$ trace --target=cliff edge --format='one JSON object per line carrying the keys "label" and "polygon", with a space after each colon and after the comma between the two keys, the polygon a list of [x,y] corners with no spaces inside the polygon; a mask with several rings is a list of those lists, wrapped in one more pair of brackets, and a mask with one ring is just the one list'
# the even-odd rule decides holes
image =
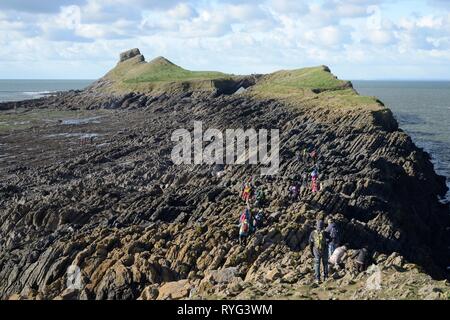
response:
{"label": "cliff edge", "polygon": [[[391,112],[375,98],[358,96],[349,82],[338,80],[326,66],[276,72],[268,75],[237,76],[214,72],[188,71],[161,57],[147,63],[137,48],[122,54],[116,67],[84,91],[62,93],[48,98],[0,105],[0,110],[18,109],[15,120],[32,112],[43,113],[58,112],[59,121],[33,122],[33,126],[0,134],[0,142],[6,150],[19,150],[13,159],[0,164],[0,298],[63,299],[272,298],[317,299],[416,298],[448,299],[450,290],[447,280],[450,217],[448,207],[437,199],[447,191],[444,178],[436,174],[428,154],[418,148],[399,127]],[[171,133],[178,128],[192,129],[194,120],[202,120],[204,128],[275,128],[280,130],[280,171],[276,176],[259,177],[259,167],[226,165],[221,169],[208,165],[174,165],[171,159]],[[332,269],[331,279],[319,287],[313,284],[312,258],[308,249],[308,238],[318,218],[335,220],[349,249],[340,268]],[[251,235],[247,245],[239,246],[237,224],[245,205],[240,196],[242,183],[249,178],[266,193],[264,225]],[[322,189],[312,193],[308,178],[313,164],[308,157],[299,157],[305,149],[317,151]],[[369,249],[372,267],[366,272],[357,274],[352,263],[352,254],[365,246]],[[82,286],[67,288],[68,271],[71,266],[77,270]],[[67,113],[90,114],[80,123],[68,122],[61,117]],[[288,189],[294,181],[301,184],[298,200],[289,200]],[[374,273],[381,276],[381,290],[367,286]],[[86,134],[99,133],[88,144],[77,141],[79,132]],[[38,144],[42,152],[26,151]]]}

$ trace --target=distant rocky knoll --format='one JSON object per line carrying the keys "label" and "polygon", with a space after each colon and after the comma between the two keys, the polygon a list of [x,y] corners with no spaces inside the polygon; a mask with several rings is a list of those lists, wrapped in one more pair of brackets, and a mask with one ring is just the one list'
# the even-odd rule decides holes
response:
{"label": "distant rocky knoll", "polygon": [[[196,72],[185,70],[161,57],[147,63],[137,48],[122,54],[116,67],[84,91],[73,91],[37,100],[0,104],[0,111],[15,108],[70,109],[112,109],[123,113],[123,129],[108,140],[102,148],[80,149],[79,155],[70,158],[61,153],[44,165],[32,166],[21,163],[0,172],[0,298],[92,299],[243,298],[449,298],[449,285],[444,280],[447,276],[450,217],[448,207],[437,200],[447,192],[443,177],[436,175],[429,155],[417,147],[398,126],[390,111],[374,98],[358,96],[349,82],[336,79],[325,66],[278,72],[269,75],[237,76],[213,72]],[[282,147],[280,173],[272,177],[259,177],[259,168],[252,166],[226,166],[222,176],[214,176],[212,166],[175,166],[171,161],[170,133],[179,128],[192,128],[193,120],[202,120],[205,128],[279,128]],[[343,259],[347,269],[332,272],[333,278],[321,287],[312,286],[312,259],[307,248],[308,236],[318,217],[337,219],[351,252],[364,246],[369,247],[374,262],[383,273],[382,291],[370,291],[364,286],[370,274],[356,275],[351,268],[350,253]],[[264,187],[268,196],[266,226],[252,235],[246,247],[237,246],[237,220],[245,205],[239,197],[242,180],[254,176],[256,185]],[[305,146],[317,149],[324,189],[314,195],[306,184],[297,203],[286,200],[289,183],[309,174],[312,164],[307,160],[298,160],[296,156]],[[83,286],[81,290],[66,289],[67,269],[71,264],[81,268]]]}

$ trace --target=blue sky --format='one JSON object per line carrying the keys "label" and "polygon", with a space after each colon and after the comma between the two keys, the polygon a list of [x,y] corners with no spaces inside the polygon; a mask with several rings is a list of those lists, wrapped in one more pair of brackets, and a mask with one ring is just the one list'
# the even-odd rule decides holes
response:
{"label": "blue sky", "polygon": [[320,0],[314,1],[292,0],[214,0],[179,1],[175,0],[39,0],[0,0],[0,78],[92,79],[100,77],[116,64],[120,52],[137,46],[148,60],[161,55],[186,68],[194,70],[216,70],[238,74],[261,73],[323,64],[328,65],[337,76],[344,79],[443,79],[450,80],[450,0]]}

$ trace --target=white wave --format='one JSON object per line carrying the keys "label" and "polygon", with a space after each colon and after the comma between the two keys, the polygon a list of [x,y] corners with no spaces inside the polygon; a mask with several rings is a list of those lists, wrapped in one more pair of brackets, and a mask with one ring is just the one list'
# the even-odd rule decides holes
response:
{"label": "white wave", "polygon": [[47,95],[57,92],[55,91],[28,91],[24,92],[21,92],[25,95],[36,96],[40,96]]}

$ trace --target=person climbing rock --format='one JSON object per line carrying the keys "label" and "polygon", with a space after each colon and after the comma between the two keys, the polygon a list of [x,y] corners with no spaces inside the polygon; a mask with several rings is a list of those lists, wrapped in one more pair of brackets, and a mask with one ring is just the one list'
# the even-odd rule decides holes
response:
{"label": "person climbing rock", "polygon": [[303,161],[306,163],[308,161],[309,157],[309,153],[307,148],[305,148],[307,147],[303,148],[302,153],[303,157]]}
{"label": "person climbing rock", "polygon": [[319,187],[317,178],[314,178],[313,176],[311,183],[311,189],[313,193],[315,193],[319,191]]}
{"label": "person climbing rock", "polygon": [[247,197],[246,194],[247,183],[245,181],[242,185],[241,195],[241,199],[245,201],[246,197]]}
{"label": "person climbing rock", "polygon": [[340,265],[342,261],[342,259],[347,250],[347,246],[346,245],[342,245],[344,246],[337,247],[332,254],[329,259],[329,263],[334,266],[334,268],[339,270],[340,269]]}
{"label": "person climbing rock", "polygon": [[252,186],[248,181],[244,186],[242,193],[242,199],[246,202],[250,201],[250,200],[252,196]]}
{"label": "person climbing rock", "polygon": [[316,225],[316,229],[311,232],[309,239],[310,250],[312,255],[314,256],[314,263],[315,277],[316,283],[320,283],[321,277],[321,263],[323,266],[323,278],[325,281],[328,277],[328,254],[327,243],[330,239],[328,233],[324,229],[324,224],[323,220],[318,220]]}
{"label": "person climbing rock", "polygon": [[245,219],[240,223],[239,228],[239,244],[241,245],[245,245],[247,244],[247,240],[249,233],[250,227],[249,223],[247,219]]}
{"label": "person climbing rock", "polygon": [[311,173],[311,189],[313,193],[315,193],[319,191],[319,190],[318,171],[317,170],[315,167]]}
{"label": "person climbing rock", "polygon": [[312,171],[311,174],[311,178],[315,178],[317,179],[319,174],[318,173],[318,169],[314,166]]}
{"label": "person climbing rock", "polygon": [[352,258],[356,259],[354,260],[355,264],[357,273],[360,273],[366,270],[368,266],[369,260],[369,251],[367,247],[365,247],[361,249],[356,251]]}
{"label": "person climbing rock", "polygon": [[256,230],[262,228],[264,223],[264,212],[261,208],[256,215],[255,215],[253,224]]}
{"label": "person climbing rock", "polygon": [[262,207],[264,205],[265,201],[265,194],[263,189],[259,187],[256,193],[256,197],[255,206],[258,207]]}
{"label": "person climbing rock", "polygon": [[333,218],[330,218],[327,226],[326,231],[329,235],[331,240],[328,244],[328,256],[331,257],[335,249],[340,245],[341,237],[340,231],[337,224],[336,223]]}
{"label": "person climbing rock", "polygon": [[249,207],[247,207],[242,213],[240,217],[239,222],[240,223],[245,220],[248,220],[249,221],[251,217],[251,212]]}
{"label": "person climbing rock", "polygon": [[288,192],[289,190],[289,199],[293,201],[297,201],[299,194],[300,189],[297,183],[295,183],[290,186]]}

